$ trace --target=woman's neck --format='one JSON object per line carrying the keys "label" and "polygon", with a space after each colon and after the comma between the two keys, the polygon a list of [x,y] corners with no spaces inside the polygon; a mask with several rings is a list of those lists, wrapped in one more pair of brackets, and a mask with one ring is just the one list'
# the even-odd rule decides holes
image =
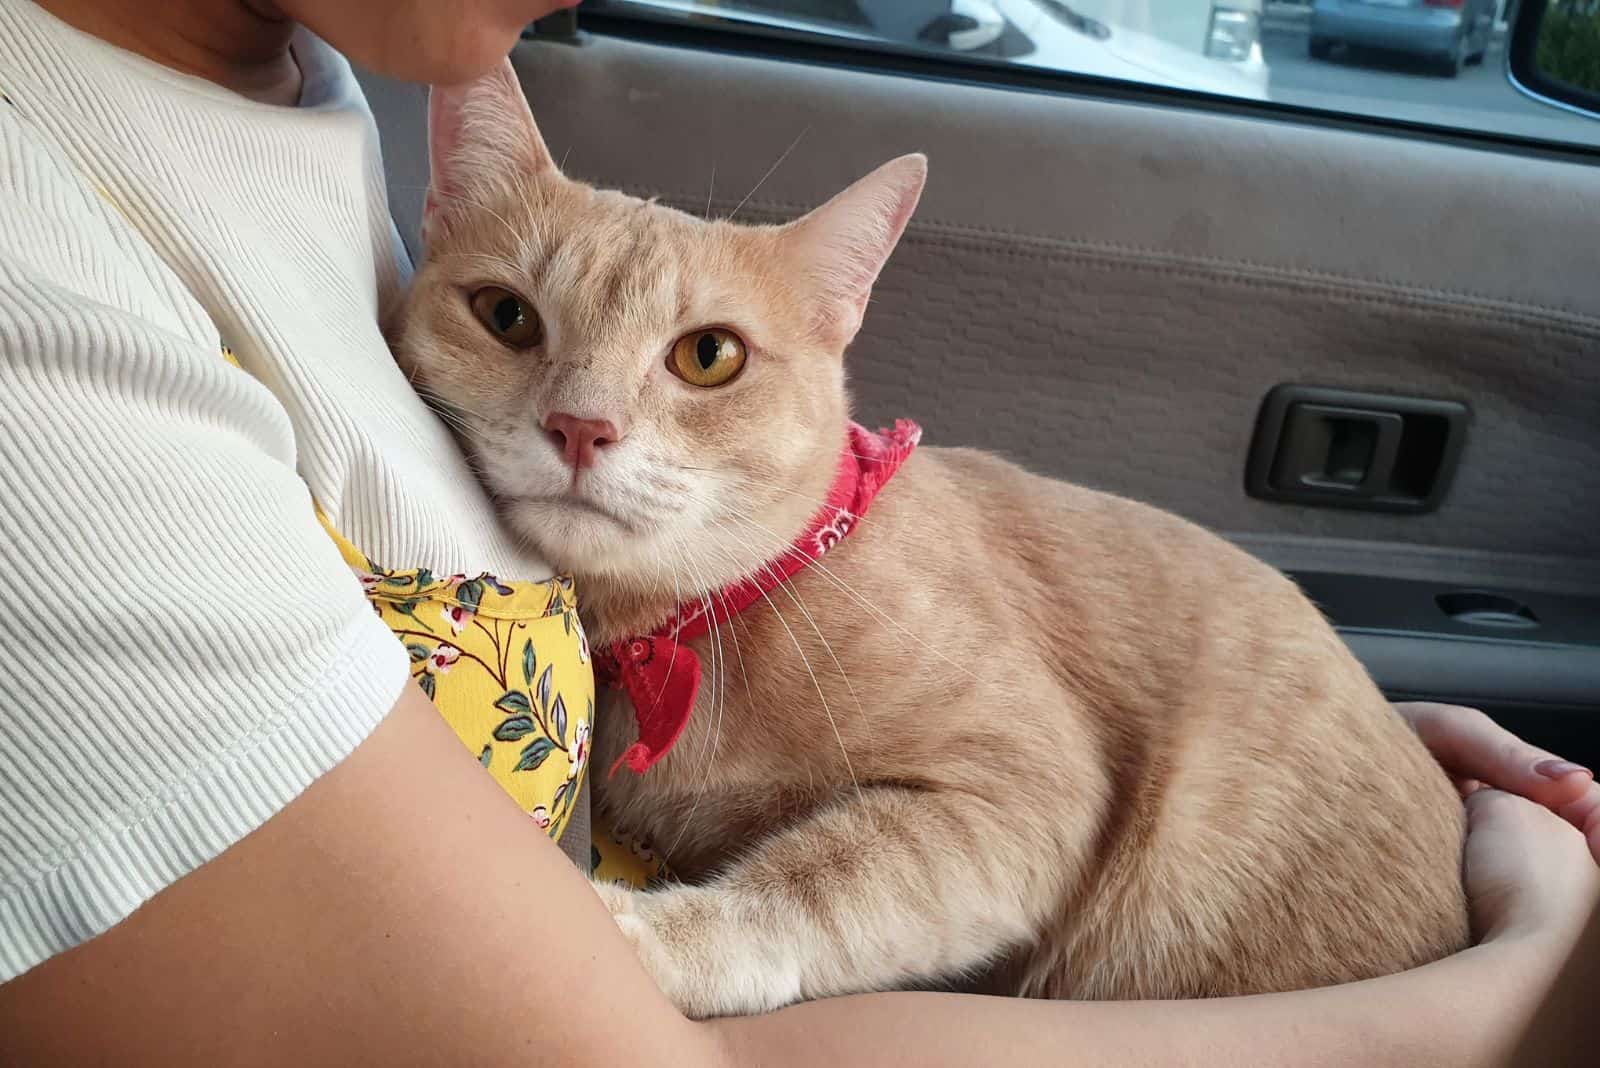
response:
{"label": "woman's neck", "polygon": [[269,0],[38,0],[39,5],[75,28],[182,73],[200,77],[259,102],[281,105],[295,105],[301,93],[301,73],[288,47],[296,24],[282,15]]}

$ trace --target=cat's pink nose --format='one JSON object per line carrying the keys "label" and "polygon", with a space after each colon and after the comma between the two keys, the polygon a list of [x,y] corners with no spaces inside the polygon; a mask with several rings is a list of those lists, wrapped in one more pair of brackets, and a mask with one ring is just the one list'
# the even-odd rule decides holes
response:
{"label": "cat's pink nose", "polygon": [[622,433],[610,420],[581,418],[567,413],[557,412],[546,416],[543,426],[555,447],[562,452],[567,464],[577,469],[592,468],[599,448],[621,441]]}

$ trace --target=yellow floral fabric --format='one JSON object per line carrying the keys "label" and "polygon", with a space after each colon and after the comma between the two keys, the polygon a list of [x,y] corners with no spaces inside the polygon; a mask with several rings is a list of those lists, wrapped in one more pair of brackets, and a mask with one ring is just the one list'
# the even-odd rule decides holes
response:
{"label": "yellow floral fabric", "polygon": [[[398,570],[379,565],[346,539],[318,506],[317,518],[359,580],[377,615],[407,648],[413,678],[434,703],[449,726],[502,788],[553,838],[559,839],[569,820],[588,765],[594,710],[594,682],[587,641],[578,617],[572,579],[560,575],[540,582],[504,581],[491,574],[440,576],[425,568]],[[238,367],[234,354],[223,345],[222,356]]]}
{"label": "yellow floral fabric", "polygon": [[359,578],[377,614],[407,647],[415,680],[434,703],[450,727],[504,790],[552,837],[558,840],[568,821],[588,764],[594,709],[594,685],[588,647],[577,613],[571,578],[559,576],[540,582],[502,581],[492,574],[437,576],[427,569],[393,570],[379,566],[353,546],[319,513],[323,525]]}

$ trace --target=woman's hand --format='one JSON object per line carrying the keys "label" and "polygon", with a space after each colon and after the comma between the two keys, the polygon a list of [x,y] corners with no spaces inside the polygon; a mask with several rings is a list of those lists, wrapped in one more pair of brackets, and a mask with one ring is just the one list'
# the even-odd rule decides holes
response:
{"label": "woman's hand", "polygon": [[[1526,1030],[1514,1064],[1578,1064],[1571,1038],[1584,1034],[1589,1022],[1587,1006],[1600,958],[1589,959],[1600,947],[1600,789],[1590,771],[1524,743],[1478,710],[1432,703],[1396,705],[1463,792],[1468,816],[1463,872],[1477,947],[1444,964],[1477,969],[1483,977],[1457,987],[1460,1004],[1469,1006],[1486,981],[1512,996],[1481,1005],[1483,1012],[1533,1016],[1533,1006],[1519,1007],[1519,1000],[1545,1001],[1534,1027]],[[1436,966],[1434,974],[1454,975]]]}
{"label": "woman's hand", "polygon": [[1547,965],[1550,979],[1564,960],[1600,898],[1600,871],[1579,835],[1556,814],[1524,798],[1497,789],[1479,788],[1466,797],[1468,828],[1463,865],[1474,936],[1479,943],[1514,939],[1528,944]]}
{"label": "woman's hand", "polygon": [[1600,863],[1600,787],[1591,771],[1525,743],[1477,709],[1426,702],[1408,702],[1395,705],[1466,796],[1485,786],[1525,798],[1550,810],[1584,834],[1593,859]]}

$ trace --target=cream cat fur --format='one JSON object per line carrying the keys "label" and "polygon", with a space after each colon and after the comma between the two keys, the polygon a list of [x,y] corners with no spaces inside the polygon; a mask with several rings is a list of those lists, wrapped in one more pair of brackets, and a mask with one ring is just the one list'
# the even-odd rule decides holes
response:
{"label": "cream cat fur", "polygon": [[[649,892],[598,888],[664,990],[693,1015],[761,1011],[803,998],[912,985],[995,968],[1000,988],[1027,996],[1109,998],[1225,995],[1340,982],[1403,969],[1461,948],[1469,935],[1460,880],[1461,808],[1448,781],[1313,606],[1279,573],[1187,522],[1128,500],[1041,478],[977,450],[921,448],[878,498],[869,517],[821,562],[696,646],[708,673],[689,729],[672,753],[646,775],[593,780],[600,809],[664,847],[685,883]],[[433,94],[428,252],[395,335],[398,356],[420,386],[449,410],[510,527],[577,577],[591,639],[600,644],[656,628],[677,601],[711,594],[775,556],[801,531],[829,486],[849,410],[841,355],[859,327],[872,283],[915,207],[927,170],[921,156],[895,159],[804,218],[777,228],[709,221],[564,178],[549,157],[509,67],[477,84]],[[749,349],[743,372],[717,389],[691,386],[667,367],[675,340],[709,325],[731,329]],[[613,423],[589,466],[578,472],[546,426],[554,412]],[[486,286],[514,293],[531,316],[518,344],[503,344],[472,305]],[[600,770],[632,740],[633,718],[611,693],[595,736]]]}

